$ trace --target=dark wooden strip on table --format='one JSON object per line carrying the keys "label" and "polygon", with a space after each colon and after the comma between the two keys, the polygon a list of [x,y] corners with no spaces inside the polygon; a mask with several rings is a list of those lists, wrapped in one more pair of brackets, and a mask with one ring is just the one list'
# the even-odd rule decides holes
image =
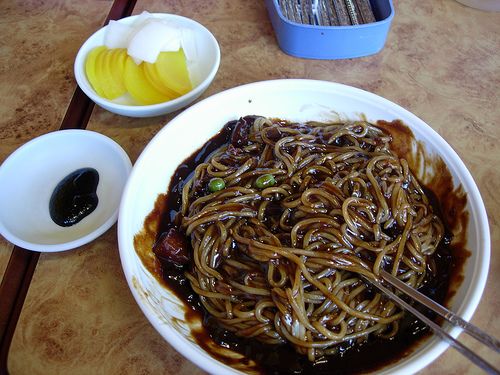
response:
{"label": "dark wooden strip on table", "polygon": [[[0,374],[8,374],[7,363],[8,353],[13,335],[22,309],[28,289],[40,255],[40,253],[31,251],[15,246],[13,249],[2,280],[0,284]],[[60,129],[85,129],[95,104],[77,86],[61,124]],[[136,2],[136,0],[115,0],[104,23],[105,26],[110,20],[116,20],[131,15]]]}
{"label": "dark wooden strip on table", "polygon": [[35,269],[37,264],[40,253],[27,250],[15,246],[10,257],[4,276],[0,285],[0,374],[7,374],[7,358],[10,345],[21,310]]}

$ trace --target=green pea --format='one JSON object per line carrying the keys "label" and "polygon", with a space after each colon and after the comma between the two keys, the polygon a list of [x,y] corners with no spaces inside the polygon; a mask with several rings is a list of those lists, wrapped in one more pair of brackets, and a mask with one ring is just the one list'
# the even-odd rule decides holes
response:
{"label": "green pea", "polygon": [[209,182],[208,187],[211,192],[214,192],[219,191],[225,188],[225,183],[223,179],[221,178],[212,178]]}
{"label": "green pea", "polygon": [[276,181],[273,175],[271,174],[266,174],[262,175],[257,178],[255,183],[257,187],[262,189],[267,187],[274,186],[276,183]]}

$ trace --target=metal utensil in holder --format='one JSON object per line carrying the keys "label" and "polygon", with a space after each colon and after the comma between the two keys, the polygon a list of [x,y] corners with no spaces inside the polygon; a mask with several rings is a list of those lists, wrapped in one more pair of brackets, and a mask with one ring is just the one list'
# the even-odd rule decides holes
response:
{"label": "metal utensil in holder", "polygon": [[297,57],[317,59],[338,59],[359,57],[374,54],[380,51],[384,46],[394,14],[392,0],[266,0],[266,4],[275,33],[280,47],[285,53]]}

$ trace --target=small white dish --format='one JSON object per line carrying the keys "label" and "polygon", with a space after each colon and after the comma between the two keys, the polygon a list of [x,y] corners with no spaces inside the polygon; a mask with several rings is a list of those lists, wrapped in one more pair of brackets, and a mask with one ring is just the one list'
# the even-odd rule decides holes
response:
{"label": "small white dish", "polygon": [[[101,235],[116,222],[122,192],[132,167],[129,157],[121,147],[111,139],[94,131],[71,129],[52,132],[36,138],[23,145],[8,157],[0,167],[0,234],[13,244],[31,250],[42,252],[54,252],[68,250],[86,244]],[[88,167],[96,169],[100,177],[97,188],[98,204],[95,210],[79,222],[69,227],[59,226],[52,220],[49,211],[49,202],[54,189],[60,181],[75,170]]]}
{"label": "small white dish", "polygon": [[[190,92],[178,98],[162,103],[151,105],[134,105],[122,104],[103,98],[96,93],[90,84],[85,73],[85,61],[88,54],[93,48],[103,45],[107,26],[103,27],[92,35],[81,47],[75,59],[74,72],[77,83],[84,93],[99,106],[111,112],[121,115],[132,117],[151,117],[166,114],[188,106],[200,96],[208,87],[214,79],[220,64],[220,48],[215,38],[207,28],[197,22],[188,18],[176,15],[160,13],[152,13],[151,16],[163,19],[174,25],[191,30],[193,32],[196,45],[197,55],[196,61],[188,65],[190,72],[193,88]],[[130,16],[117,21],[130,26],[139,16]]]}

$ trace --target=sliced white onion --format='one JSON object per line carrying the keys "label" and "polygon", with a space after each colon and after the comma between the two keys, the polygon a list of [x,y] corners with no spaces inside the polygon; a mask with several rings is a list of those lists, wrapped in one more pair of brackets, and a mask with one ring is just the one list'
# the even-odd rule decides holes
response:
{"label": "sliced white onion", "polygon": [[188,62],[193,62],[197,60],[198,55],[195,34],[191,29],[178,27],[171,23],[163,19],[154,17],[150,12],[143,11],[130,26],[113,20],[109,22],[104,38],[104,43],[107,48],[126,48],[129,54],[137,65],[145,61],[153,64],[157,59],[160,52],[174,52],[182,48]]}
{"label": "sliced white onion", "polygon": [[108,25],[104,38],[104,44],[106,47],[111,49],[116,48],[127,48],[129,43],[129,38],[133,31],[133,27],[124,24],[113,20],[111,20]]}
{"label": "sliced white onion", "polygon": [[197,48],[195,35],[192,30],[184,27],[181,31],[180,43],[186,57],[187,61],[196,61],[198,53]]}
{"label": "sliced white onion", "polygon": [[140,14],[139,14],[132,24],[132,27],[136,30],[140,29],[144,24],[146,21],[154,17],[153,16],[153,15],[147,11],[144,11]]}
{"label": "sliced white onion", "polygon": [[178,51],[181,47],[181,41],[182,29],[181,29],[166,21],[162,20],[163,23],[169,27],[172,31],[168,38],[166,39],[164,44],[162,45],[161,52],[173,52]]}
{"label": "sliced white onion", "polygon": [[178,41],[180,40],[180,33],[178,29],[166,24],[160,20],[153,18],[148,20],[144,24],[131,38],[128,48],[128,54],[133,57],[147,62],[154,63],[156,60],[163,46],[168,43]]}

